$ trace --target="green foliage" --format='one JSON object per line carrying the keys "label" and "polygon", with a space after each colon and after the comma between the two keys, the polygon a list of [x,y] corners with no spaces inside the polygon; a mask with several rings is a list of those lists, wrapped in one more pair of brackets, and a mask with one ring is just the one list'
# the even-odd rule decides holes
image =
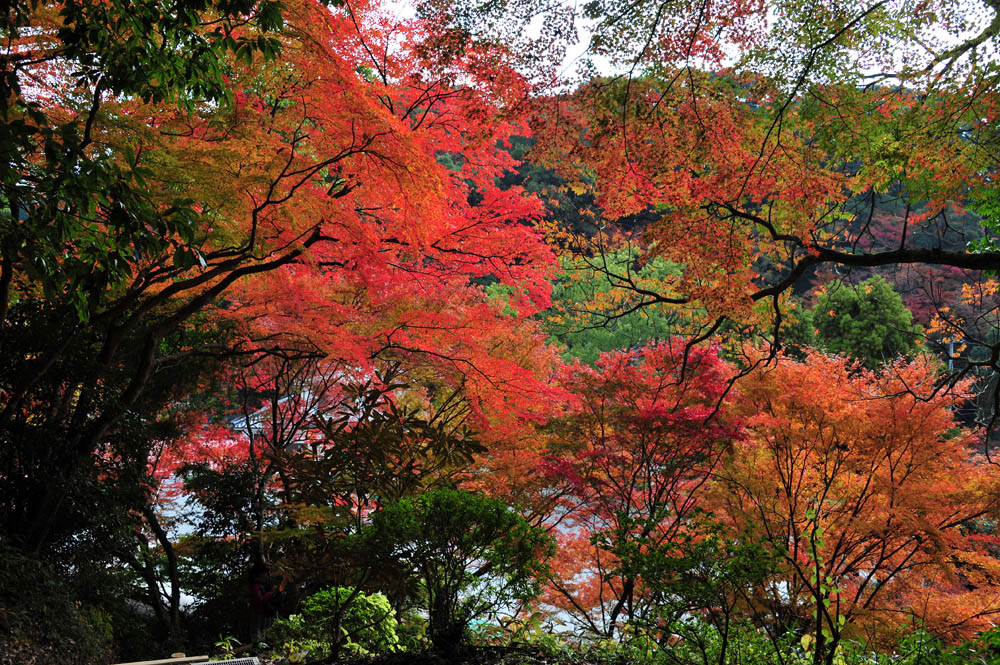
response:
{"label": "green foliage", "polygon": [[[790,632],[774,638],[765,630],[745,621],[732,625],[724,634],[697,612],[687,616],[683,634],[672,633],[668,628],[654,634],[630,625],[621,640],[603,639],[591,641],[581,641],[567,636],[544,631],[523,633],[515,635],[516,643],[534,648],[545,657],[540,662],[576,663],[591,665],[745,665],[810,665],[812,659],[800,646],[795,636]],[[852,665],[860,665],[861,661],[852,661]],[[836,665],[848,665],[839,660]]]}
{"label": "green foliage", "polygon": [[788,306],[784,308],[782,324],[779,333],[779,338],[786,352],[797,359],[805,359],[805,349],[815,347],[815,337],[813,319],[813,312],[805,307],[799,298],[791,298]]}
{"label": "green foliage", "polygon": [[286,618],[276,620],[268,630],[264,641],[273,648],[277,653],[293,662],[304,662],[329,656],[329,644],[317,637],[319,630],[307,624],[302,614],[292,614]]}
{"label": "green foliage", "polygon": [[670,647],[662,649],[656,662],[672,665],[709,665],[715,663],[725,663],[729,665],[806,665],[813,661],[800,648],[793,634],[770,635],[767,631],[744,621],[736,622],[723,631],[716,625],[696,613],[683,619],[682,631]]}
{"label": "green foliage", "polygon": [[310,659],[336,657],[345,652],[353,656],[366,656],[371,654],[397,650],[400,644],[396,632],[397,624],[393,609],[385,596],[379,593],[366,594],[356,589],[341,587],[332,587],[309,596],[303,603],[301,612],[275,622],[267,632],[267,641],[287,656],[300,657],[303,653]]}
{"label": "green foliage", "polygon": [[205,463],[184,465],[179,471],[184,481],[185,490],[195,497],[204,510],[200,512],[197,525],[199,534],[215,537],[241,537],[251,532],[254,527],[252,520],[252,503],[256,489],[256,480],[251,473],[249,461],[215,469]]}
{"label": "green foliage", "polygon": [[[132,539],[130,512],[146,498],[142,486],[152,438],[157,435],[154,419],[144,420],[132,411],[120,412],[114,389],[124,382],[122,367],[104,374],[102,383],[90,393],[93,414],[104,410],[121,413],[110,429],[108,438],[114,440],[114,454],[89,456],[85,464],[73,466],[68,463],[84,427],[72,432],[65,413],[69,408],[67,386],[80,386],[98,371],[99,341],[86,330],[73,331],[73,324],[67,324],[57,309],[37,300],[25,298],[11,307],[3,331],[3,352],[0,356],[0,394],[11,395],[26,381],[33,381],[20,410],[18,404],[4,403],[10,412],[0,427],[0,447],[5,453],[0,459],[0,530],[16,542],[27,538],[32,529],[38,530],[34,514],[46,492],[53,489],[53,474],[57,474],[64,501],[60,515],[46,524],[48,539],[77,550],[88,545],[107,550],[123,539]],[[34,360],[64,341],[62,356],[54,359],[50,372],[40,375]],[[60,405],[60,414],[54,408],[43,411],[31,408],[32,404]]]}
{"label": "green foliage", "polygon": [[470,621],[494,613],[513,602],[530,600],[539,593],[539,580],[547,570],[543,562],[553,551],[552,539],[498,500],[475,494],[451,490],[437,490],[390,504],[375,514],[367,534],[375,560],[400,567],[403,575],[410,577],[421,591],[420,598],[428,614],[428,636],[436,648],[447,650],[467,641]]}
{"label": "green foliage", "polygon": [[[319,585],[357,586],[370,569],[368,554],[356,538],[368,521],[372,506],[381,506],[425,490],[450,484],[452,478],[485,450],[465,422],[461,400],[448,398],[429,405],[410,399],[409,391],[419,392],[419,387],[402,382],[397,367],[363,382],[344,386],[337,403],[313,420],[323,440],[323,445],[284,451],[277,455],[275,468],[288,480],[282,506],[276,512],[281,523],[267,532],[268,541],[286,545],[285,562],[300,575]],[[395,598],[398,594],[389,587],[401,578],[392,564],[375,571],[382,589]]]}
{"label": "green foliage", "polygon": [[564,345],[566,359],[578,358],[585,363],[593,364],[603,352],[640,347],[657,340],[667,339],[676,334],[680,321],[669,305],[664,303],[645,304],[650,299],[637,291],[635,287],[668,295],[670,280],[681,273],[680,267],[657,257],[645,263],[637,251],[629,249],[591,258],[563,262],[563,271],[554,284],[552,296],[553,306],[544,319],[544,326],[552,341]]}
{"label": "green foliage", "polygon": [[233,617],[245,614],[247,609],[247,564],[256,554],[254,535],[256,477],[250,464],[229,462],[216,468],[203,464],[188,464],[178,470],[187,492],[193,514],[188,519],[194,531],[178,539],[177,550],[181,555],[179,563],[180,582],[197,600],[189,610],[191,628],[188,638],[203,641],[219,634],[233,632]]}
{"label": "green foliage", "polygon": [[273,34],[284,22],[277,0],[182,0],[173,3],[72,0],[56,3],[21,0],[7,3],[0,17],[0,33],[18,54],[0,73],[0,135],[5,157],[0,162],[0,321],[4,350],[0,371],[0,392],[5,398],[0,419],[0,449],[12,451],[0,461],[0,529],[20,547],[49,554],[61,547],[80,550],[80,543],[98,543],[98,558],[121,555],[120,537],[135,541],[135,509],[148,498],[148,478],[143,472],[150,458],[150,441],[168,438],[150,431],[169,391],[181,392],[192,374],[175,365],[168,381],[156,359],[180,351],[183,345],[174,332],[201,302],[183,312],[164,307],[169,295],[137,275],[150,269],[170,284],[189,267],[202,263],[208,225],[199,204],[168,185],[146,165],[156,163],[135,141],[133,120],[121,109],[135,99],[160,104],[182,116],[199,110],[224,110],[230,91],[226,61],[233,56],[275,55],[278,43]]}
{"label": "green foliage", "polygon": [[[586,642],[545,631],[528,631],[515,634],[514,643],[529,647],[542,656],[541,662],[576,663],[594,665],[811,665],[816,662],[809,636],[804,638],[794,632],[772,633],[770,629],[743,620],[733,624],[724,633],[699,613],[691,613],[684,618],[683,632],[677,633],[666,627],[656,638],[646,633],[633,633],[621,641],[604,639]],[[843,641],[835,653],[819,662],[837,665],[994,665],[1000,661],[1000,629],[993,629],[978,636],[976,640],[949,646],[925,630],[918,629],[904,636],[890,652],[879,652],[860,642]]]}
{"label": "green foliage", "polygon": [[83,604],[74,596],[72,588],[52,570],[36,559],[21,554],[0,544],[0,665],[30,664],[39,665],[89,665],[110,660],[113,635],[111,617],[99,607]]}
{"label": "green foliage", "polygon": [[912,323],[912,315],[889,283],[879,275],[853,286],[837,280],[826,285],[812,313],[817,345],[828,352],[852,357],[869,369],[874,369],[901,356],[910,356],[921,351],[922,328]]}
{"label": "green foliage", "polygon": [[440,481],[456,469],[466,466],[485,449],[464,421],[452,422],[445,413],[433,414],[420,406],[403,403],[397,396],[417,387],[400,382],[396,370],[388,369],[379,378],[345,386],[342,401],[336,409],[318,418],[316,423],[327,441],[322,458],[314,461],[308,454],[294,458],[302,499],[317,504],[330,495],[356,497],[359,507],[370,501],[392,501]]}
{"label": "green foliage", "polygon": [[[214,643],[214,647],[219,651],[223,660],[228,660],[235,657],[235,651],[239,643],[239,641],[233,636],[226,636],[220,635],[219,640]],[[217,656],[214,660],[220,660]]]}
{"label": "green foliage", "polygon": [[649,612],[638,616],[622,632],[622,639],[636,649],[652,652],[659,651],[657,635],[672,634],[674,644],[656,657],[660,662],[677,663],[723,662],[719,659],[725,653],[728,662],[741,663],[769,662],[765,656],[771,645],[767,635],[750,630],[738,608],[746,603],[748,590],[760,585],[775,567],[775,558],[748,533],[736,540],[727,540],[720,525],[696,514],[686,529],[671,540],[655,546],[642,542],[623,542],[613,550],[618,559],[621,574],[641,581],[644,599],[650,608]]}
{"label": "green foliage", "polygon": [[994,665],[1000,661],[1000,630],[994,628],[979,635],[974,640],[948,646],[938,637],[922,628],[918,628],[903,635],[890,653],[877,653],[856,642],[845,643],[836,656],[835,663],[839,665]]}
{"label": "green foliage", "polygon": [[398,623],[396,630],[399,650],[407,652],[425,652],[430,646],[428,635],[428,626],[426,617],[421,614],[418,608],[404,608],[396,607],[396,616]]}
{"label": "green foliage", "polygon": [[982,218],[981,223],[985,236],[969,243],[969,250],[973,252],[994,252],[1000,250],[1000,199],[1000,189],[992,187],[978,193],[978,196],[971,207]]}
{"label": "green foliage", "polygon": [[[192,385],[212,364],[201,360],[182,361],[168,377],[158,373],[151,376],[142,395],[128,408],[119,400],[139,359],[134,357],[108,365],[101,358],[100,331],[91,326],[79,326],[74,314],[38,299],[24,298],[10,306],[3,331],[4,352],[0,357],[0,393],[11,395],[26,385],[21,402],[6,402],[9,412],[0,427],[0,527],[13,545],[63,567],[81,591],[83,601],[111,611],[120,660],[140,660],[173,648],[160,640],[178,639],[182,621],[176,614],[140,615],[133,601],[148,603],[171,585],[150,585],[151,578],[168,572],[163,550],[145,543],[154,536],[140,528],[156,482],[150,475],[149,464],[161,443],[176,436],[176,424],[170,421],[163,404]],[[39,371],[37,359],[57,348],[47,372]],[[165,341],[168,353],[186,342],[180,333]],[[86,433],[100,429],[90,449]],[[193,585],[200,597],[206,589]],[[129,565],[135,574],[122,571]]]}
{"label": "green foliage", "polygon": [[[248,59],[255,54],[274,57],[280,42],[267,33],[282,27],[281,3],[274,0],[223,2],[184,0],[175,4],[113,1],[97,5],[86,1],[62,2],[55,52],[64,64],[67,84],[80,107],[73,119],[58,118],[58,103],[43,106],[24,90],[17,68],[5,68],[0,78],[0,137],[8,157],[0,166],[0,249],[5,260],[43,286],[49,299],[68,300],[81,320],[89,319],[109,289],[124,282],[142,260],[168,250],[174,234],[185,242],[177,246],[175,260],[180,264],[198,261],[197,247],[190,246],[200,222],[193,201],[179,196],[166,209],[156,201],[147,183],[153,174],[125,150],[124,158],[107,150],[89,151],[95,121],[104,95],[175,105],[187,112],[204,100],[226,104],[230,93],[225,80],[224,59],[229,52]],[[33,23],[39,2],[12,2],[0,18],[0,33],[9,42],[21,39],[26,31],[43,31]],[[237,30],[237,26],[250,20],[261,32]]]}
{"label": "green foliage", "polygon": [[[150,102],[183,116],[198,110],[224,110],[231,92],[226,62],[232,57],[273,56],[279,44],[273,34],[284,22],[277,0],[181,0],[177,2],[68,0],[60,3],[14,0],[0,16],[0,33],[16,54],[0,71],[0,135],[5,157],[0,162],[0,333],[4,352],[0,361],[0,451],[0,529],[16,546],[72,568],[74,580],[87,580],[126,564],[142,570],[149,595],[158,595],[156,555],[135,546],[143,539],[139,516],[149,503],[154,483],[147,470],[156,443],[172,438],[171,425],[158,422],[167,401],[181,393],[203,373],[184,360],[166,370],[153,359],[189,350],[180,328],[187,314],[165,306],[164,292],[137,276],[144,270],[166,276],[168,285],[188,267],[202,264],[207,224],[199,204],[168,184],[149,165],[157,162],[133,131],[151,120],[130,117],[126,109],[131,102]],[[147,622],[124,599],[134,599],[136,586],[120,582],[107,590],[123,650],[157,649]],[[88,601],[106,590],[81,584]],[[132,630],[145,636],[143,642],[121,637]],[[203,342],[211,326],[204,326],[197,336]],[[170,629],[179,627],[175,611]]]}
{"label": "green foliage", "polygon": [[321,632],[331,643],[339,640],[342,635],[365,651],[379,651],[390,650],[398,644],[395,633],[396,623],[392,608],[387,598],[379,593],[367,594],[348,588],[334,587],[312,595],[303,603],[302,615],[307,623],[319,626]]}

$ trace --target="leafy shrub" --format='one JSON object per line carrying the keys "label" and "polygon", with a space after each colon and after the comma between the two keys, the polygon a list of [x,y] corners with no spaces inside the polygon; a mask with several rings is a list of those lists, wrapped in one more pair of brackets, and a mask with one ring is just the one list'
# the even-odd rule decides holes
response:
{"label": "leafy shrub", "polygon": [[0,665],[90,665],[109,662],[111,658],[111,624],[109,616],[99,608],[80,604],[71,594],[70,588],[40,561],[0,545]]}
{"label": "leafy shrub", "polygon": [[397,617],[398,623],[396,631],[399,642],[398,648],[402,651],[409,652],[424,652],[430,647],[427,618],[415,608],[411,608],[400,611],[397,607]]}
{"label": "leafy shrub", "polygon": [[468,624],[516,601],[528,601],[539,593],[538,579],[547,571],[543,561],[553,552],[552,540],[545,532],[531,525],[500,501],[471,493],[451,490],[437,490],[391,504],[375,515],[367,531],[376,560],[399,566],[417,582],[413,587],[422,590],[421,600],[428,615],[428,635],[435,648],[449,650],[468,640]]}
{"label": "leafy shrub", "polygon": [[275,622],[267,633],[268,642],[278,647],[283,653],[291,655],[305,653],[310,658],[336,658],[343,652],[358,656],[394,650],[400,645],[396,632],[397,623],[387,597],[379,593],[366,594],[353,588],[333,587],[309,596],[303,603],[301,612]]}

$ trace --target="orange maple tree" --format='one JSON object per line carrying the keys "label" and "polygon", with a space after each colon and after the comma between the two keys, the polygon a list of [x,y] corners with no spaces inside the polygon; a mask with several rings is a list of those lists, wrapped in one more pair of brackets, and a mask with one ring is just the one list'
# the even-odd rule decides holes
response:
{"label": "orange maple tree", "polygon": [[991,467],[973,453],[974,436],[956,426],[953,411],[960,397],[940,393],[929,399],[918,397],[936,381],[934,365],[924,357],[879,375],[850,365],[845,360],[811,352],[803,363],[783,357],[775,366],[753,372],[742,382],[737,411],[744,416],[747,431],[719,471],[709,502],[737,533],[756,532],[780,557],[780,568],[754,592],[754,602],[780,624],[813,636],[816,662],[831,662],[840,639],[848,635],[883,639],[912,620],[920,621],[932,632],[958,640],[986,627],[1000,609],[995,535],[977,535],[977,520],[994,514],[1000,498]]}

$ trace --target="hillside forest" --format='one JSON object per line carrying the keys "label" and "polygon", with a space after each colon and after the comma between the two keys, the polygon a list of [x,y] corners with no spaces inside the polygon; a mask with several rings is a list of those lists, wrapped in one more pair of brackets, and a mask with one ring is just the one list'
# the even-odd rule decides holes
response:
{"label": "hillside forest", "polygon": [[258,657],[263,663],[400,663],[544,665],[950,665],[1000,663],[1000,389],[1000,124],[1000,4],[995,0],[415,0],[10,0],[0,14],[0,656],[2,665],[100,665],[185,654]]}

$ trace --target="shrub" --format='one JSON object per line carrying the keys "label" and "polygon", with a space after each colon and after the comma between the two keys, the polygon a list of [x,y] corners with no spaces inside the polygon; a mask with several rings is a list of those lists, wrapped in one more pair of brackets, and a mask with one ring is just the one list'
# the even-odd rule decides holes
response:
{"label": "shrub", "polygon": [[311,595],[303,602],[301,612],[275,622],[267,633],[267,640],[285,654],[306,653],[310,658],[327,657],[336,659],[343,651],[358,657],[397,649],[399,644],[396,633],[397,622],[388,599],[380,593],[366,594],[353,588],[333,587]]}
{"label": "shrub", "polygon": [[538,579],[547,571],[543,562],[553,551],[552,539],[543,531],[533,526],[500,501],[471,493],[448,490],[437,490],[391,504],[375,515],[367,531],[376,560],[399,565],[422,592],[420,600],[428,614],[428,631],[431,642],[437,649],[450,650],[467,640],[469,623],[518,601],[528,601],[539,593]]}
{"label": "shrub", "polygon": [[111,661],[111,619],[103,610],[77,602],[64,582],[40,561],[0,545],[0,665],[90,665]]}

